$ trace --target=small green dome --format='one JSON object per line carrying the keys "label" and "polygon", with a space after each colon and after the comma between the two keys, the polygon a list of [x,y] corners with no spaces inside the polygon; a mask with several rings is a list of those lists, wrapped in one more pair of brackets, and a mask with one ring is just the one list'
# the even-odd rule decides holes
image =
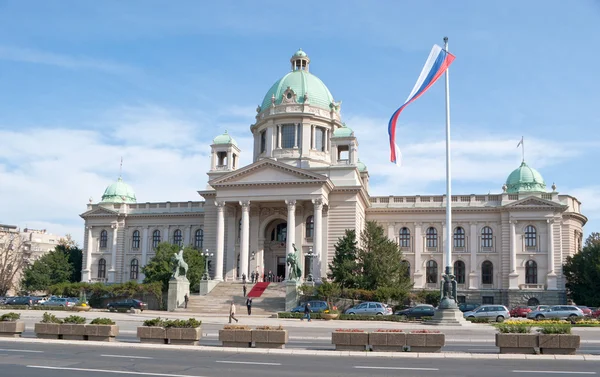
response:
{"label": "small green dome", "polygon": [[356,165],[359,172],[363,172],[368,170],[367,169],[366,165],[362,162],[361,162],[359,158]]}
{"label": "small green dome", "polygon": [[107,187],[102,197],[101,203],[137,203],[135,193],[131,186],[123,182],[122,178],[120,176],[117,181]]}
{"label": "small green dome", "polygon": [[339,128],[334,131],[332,137],[350,137],[354,136],[353,134],[353,130],[344,124],[343,126]]}
{"label": "small green dome", "polygon": [[232,144],[236,146],[237,146],[237,144],[235,140],[228,134],[226,129],[224,133],[218,136],[213,139],[213,144]]}
{"label": "small green dome", "polygon": [[507,190],[505,191],[508,193],[533,192],[546,192],[546,185],[540,173],[534,169],[530,167],[523,161],[519,168],[513,171],[509,176],[506,181]]}
{"label": "small green dome", "polygon": [[300,48],[299,50],[294,53],[293,57],[307,57],[307,54]]}

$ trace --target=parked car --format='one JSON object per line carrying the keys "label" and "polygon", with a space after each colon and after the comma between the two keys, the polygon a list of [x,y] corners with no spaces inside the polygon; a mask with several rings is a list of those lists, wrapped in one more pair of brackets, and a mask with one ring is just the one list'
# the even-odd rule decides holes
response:
{"label": "parked car", "polygon": [[510,312],[505,306],[499,305],[482,305],[475,309],[475,310],[463,313],[465,318],[486,318],[497,321],[497,322],[501,322],[510,317]]}
{"label": "parked car", "polygon": [[67,307],[71,307],[75,305],[75,302],[67,298],[51,297],[51,298],[41,304],[41,306],[54,306]]}
{"label": "parked car", "polygon": [[[310,305],[310,309],[311,313],[315,313],[322,312],[326,309],[328,308],[327,302],[323,301],[313,300],[308,302]],[[301,303],[301,304],[291,310],[291,312],[296,313],[304,313],[304,311],[305,303]]]}
{"label": "parked car", "polygon": [[572,319],[578,317],[583,317],[583,312],[577,306],[569,305],[556,305],[542,311],[533,311],[527,314],[527,318],[539,320],[547,318],[564,319]]}
{"label": "parked car", "polygon": [[31,297],[27,296],[23,296],[19,297],[14,297],[9,299],[5,304],[6,305],[20,305],[33,306],[33,301]]}
{"label": "parked car", "polygon": [[522,317],[526,318],[528,313],[532,311],[531,307],[526,306],[522,305],[521,306],[517,306],[513,308],[510,312],[511,317]]}
{"label": "parked car", "polygon": [[592,315],[592,310],[586,306],[576,306],[583,312],[584,316],[589,317]]}
{"label": "parked car", "polygon": [[600,316],[600,308],[597,308],[596,310],[592,312],[592,317],[595,318],[599,318]]}
{"label": "parked car", "polygon": [[458,305],[460,311],[464,313],[465,312],[472,311],[482,305],[479,304],[471,303],[462,303]]}
{"label": "parked car", "polygon": [[551,307],[548,305],[539,305],[535,306],[529,306],[529,308],[533,311],[543,311],[548,309]]}
{"label": "parked car", "polygon": [[414,307],[402,310],[396,311],[394,314],[399,316],[403,318],[415,318],[419,319],[423,317],[432,317],[436,311],[432,305],[422,304],[424,305],[418,305]]}
{"label": "parked car", "polygon": [[364,302],[353,307],[346,310],[344,314],[356,315],[354,314],[365,315],[392,315],[392,309],[384,304],[380,302]]}
{"label": "parked car", "polygon": [[124,309],[138,309],[142,311],[146,309],[147,309],[147,304],[139,300],[135,299],[126,299],[126,300],[114,302],[107,304],[107,309],[112,311],[113,310],[121,308]]}

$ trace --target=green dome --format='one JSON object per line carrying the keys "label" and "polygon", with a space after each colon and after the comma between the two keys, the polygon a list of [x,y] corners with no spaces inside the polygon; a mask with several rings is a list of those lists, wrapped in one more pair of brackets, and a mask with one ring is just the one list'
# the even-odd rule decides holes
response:
{"label": "green dome", "polygon": [[546,185],[540,173],[534,169],[530,167],[523,161],[519,168],[518,168],[511,173],[507,179],[506,183],[507,189],[507,193],[534,192],[546,192]]}
{"label": "green dome", "polygon": [[295,53],[294,53],[293,57],[307,57],[307,55],[301,48]]}
{"label": "green dome", "polygon": [[343,126],[339,128],[334,131],[332,137],[352,137],[353,135],[353,130],[344,124]]}
{"label": "green dome", "polygon": [[224,133],[218,136],[213,139],[213,144],[232,144],[236,146],[237,146],[237,144],[235,140],[228,134],[226,129]]}
{"label": "green dome", "polygon": [[136,203],[136,198],[135,193],[131,186],[123,182],[122,178],[120,176],[117,181],[107,187],[102,197],[101,203]]}
{"label": "green dome", "polygon": [[362,162],[361,162],[359,158],[356,165],[359,172],[363,172],[368,170],[367,169],[366,165]]}

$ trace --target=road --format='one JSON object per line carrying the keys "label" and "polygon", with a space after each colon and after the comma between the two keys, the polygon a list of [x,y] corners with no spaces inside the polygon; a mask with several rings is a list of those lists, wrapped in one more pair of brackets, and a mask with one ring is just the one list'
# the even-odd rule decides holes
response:
{"label": "road", "polygon": [[600,361],[568,360],[533,360],[443,358],[427,357],[423,358],[407,357],[366,357],[367,353],[358,357],[249,353],[221,352],[163,349],[153,349],[122,347],[117,348],[102,346],[78,345],[34,344],[0,340],[0,377],[40,377],[81,377],[132,376],[192,377],[275,377],[308,376],[331,377],[335,376],[360,377],[367,375],[371,377],[388,376],[433,376],[490,377],[551,375],[556,376],[596,376],[600,367]]}

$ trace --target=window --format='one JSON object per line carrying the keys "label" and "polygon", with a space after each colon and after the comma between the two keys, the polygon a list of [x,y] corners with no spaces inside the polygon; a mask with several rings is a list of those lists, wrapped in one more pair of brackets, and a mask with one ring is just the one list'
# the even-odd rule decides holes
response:
{"label": "window", "polygon": [[297,128],[296,144],[295,146],[299,148],[303,147],[302,146],[302,124],[299,124]]}
{"label": "window", "polygon": [[454,233],[454,247],[457,248],[464,248],[465,246],[465,232],[464,228],[460,227],[456,227]]}
{"label": "window", "polygon": [[401,264],[402,264],[405,269],[405,276],[410,278],[410,263],[406,260],[402,260]]}
{"label": "window", "polygon": [[484,248],[492,248],[493,246],[493,233],[492,229],[488,226],[486,226],[482,228],[481,235],[481,246]]}
{"label": "window", "polygon": [[409,248],[410,246],[410,231],[408,228],[404,227],[400,229],[399,236],[399,246],[402,248]]}
{"label": "window", "polygon": [[482,304],[494,304],[494,297],[492,296],[482,296]]}
{"label": "window", "polygon": [[107,246],[107,232],[106,230],[102,230],[100,234],[100,248],[106,248]]}
{"label": "window", "polygon": [[264,153],[266,150],[266,130],[263,130],[260,134],[260,153]]}
{"label": "window", "polygon": [[140,232],[137,230],[135,230],[132,235],[132,248],[135,249],[139,249],[140,245]]}
{"label": "window", "polygon": [[429,260],[426,265],[426,277],[427,283],[437,283],[438,272],[437,271],[437,263],[433,260]]}
{"label": "window", "polygon": [[106,260],[102,258],[98,261],[98,277],[99,279],[103,279],[106,278]]}
{"label": "window", "polygon": [[137,280],[138,278],[139,268],[139,264],[137,259],[132,259],[130,265],[130,280]]}
{"label": "window", "polygon": [[315,127],[314,131],[315,133],[315,142],[314,149],[318,151],[325,151],[325,129],[321,127]]}
{"label": "window", "polygon": [[286,241],[287,225],[286,223],[281,223],[276,226],[276,228],[272,230],[271,236],[271,240],[273,241],[284,242]]}
{"label": "window", "polygon": [[525,245],[527,248],[536,247],[537,243],[536,230],[535,226],[529,225],[525,228]]}
{"label": "window", "polygon": [[484,261],[481,266],[482,276],[482,284],[493,284],[493,264],[489,261]]}
{"label": "window", "polygon": [[454,264],[454,273],[457,284],[464,284],[465,282],[465,265],[463,261],[456,261]]}
{"label": "window", "polygon": [[314,216],[310,215],[306,220],[306,237],[308,238],[312,238],[314,234]]}
{"label": "window", "polygon": [[197,229],[195,233],[194,243],[194,247],[199,250],[202,250],[203,244],[203,229]]}
{"label": "window", "polygon": [[160,232],[159,230],[155,230],[153,233],[152,238],[152,247],[155,248],[156,248],[161,241],[161,237]]}
{"label": "window", "polygon": [[429,248],[437,248],[437,232],[436,228],[432,227],[429,227],[426,232],[426,247]]}
{"label": "window", "polygon": [[174,231],[173,240],[173,244],[175,245],[182,246],[182,233],[180,229],[178,229]]}
{"label": "window", "polygon": [[284,148],[293,148],[295,145],[295,130],[296,126],[293,124],[285,124],[287,125],[282,125],[282,129],[281,134],[282,134],[281,147]]}
{"label": "window", "polygon": [[534,260],[529,260],[526,264],[526,284],[537,284],[537,264]]}

